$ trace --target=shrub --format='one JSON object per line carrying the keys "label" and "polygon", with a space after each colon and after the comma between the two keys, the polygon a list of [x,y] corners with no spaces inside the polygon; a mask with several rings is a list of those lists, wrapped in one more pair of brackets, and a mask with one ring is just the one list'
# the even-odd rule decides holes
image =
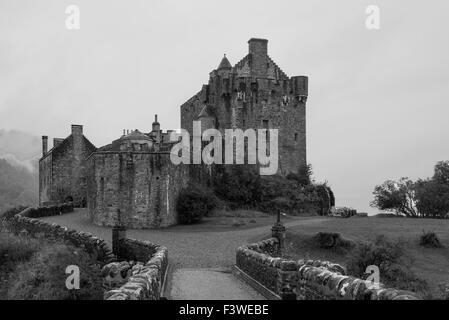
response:
{"label": "shrub", "polygon": [[374,242],[364,243],[359,243],[352,252],[351,256],[348,261],[347,266],[348,273],[355,276],[363,278],[367,267],[371,265],[376,265],[379,269],[381,282],[390,287],[406,290],[415,291],[413,292],[429,295],[429,291],[428,284],[423,280],[417,277],[412,271],[409,266],[410,265],[405,259],[401,243],[389,241],[385,236],[378,236]]}
{"label": "shrub", "polygon": [[347,218],[351,217],[357,214],[357,212],[355,209],[347,207],[339,207],[337,208],[333,208],[331,211],[330,216],[336,217]]}
{"label": "shrub", "polygon": [[438,248],[442,247],[441,243],[436,233],[432,232],[424,232],[423,230],[423,234],[420,236],[420,240],[419,244],[422,246],[427,247]]}
{"label": "shrub", "polygon": [[[42,250],[36,253],[29,261],[25,262],[18,266],[11,277],[14,281],[10,285],[8,292],[8,299],[31,300],[90,300],[103,298],[102,282],[99,268],[89,256],[83,251],[72,246],[54,244],[45,246]],[[80,274],[80,289],[74,290],[68,290],[66,287],[66,280],[68,276],[65,272],[67,266],[74,265],[79,266]]]}
{"label": "shrub", "polygon": [[286,177],[287,179],[296,181],[301,185],[307,185],[311,184],[311,178],[313,174],[312,169],[312,165],[310,164],[306,164],[308,165],[301,165],[299,168],[298,173],[289,173]]}
{"label": "shrub", "polygon": [[222,199],[228,201],[231,208],[254,207],[260,199],[261,178],[257,169],[254,165],[236,165],[232,166],[216,166],[214,177],[214,192]]}
{"label": "shrub", "polygon": [[14,216],[27,208],[26,206],[18,206],[6,210],[0,214],[0,220],[6,219],[5,220],[11,219]]}
{"label": "shrub", "polygon": [[7,232],[1,231],[0,234],[0,272],[4,272],[7,273],[14,269],[17,264],[29,260],[34,253],[38,251],[40,244],[38,240],[34,239],[30,239],[23,237],[19,237]]}
{"label": "shrub", "polygon": [[208,215],[212,210],[216,208],[218,204],[218,200],[211,190],[203,186],[197,184],[193,184],[182,190],[179,195],[177,201],[177,210],[179,222],[183,224],[188,224],[200,222],[203,217]]}
{"label": "shrub", "polygon": [[320,248],[341,250],[345,251],[345,250],[350,248],[354,245],[352,241],[343,238],[339,233],[320,232],[315,235],[314,239]]}

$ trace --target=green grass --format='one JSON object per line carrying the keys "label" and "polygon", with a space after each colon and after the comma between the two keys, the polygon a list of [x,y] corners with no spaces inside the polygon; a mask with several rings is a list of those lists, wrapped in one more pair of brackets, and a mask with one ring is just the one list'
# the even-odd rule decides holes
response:
{"label": "green grass", "polygon": [[[338,232],[346,239],[356,242],[363,242],[374,241],[378,235],[384,235],[389,239],[400,242],[404,250],[404,254],[410,262],[410,268],[417,276],[427,282],[434,297],[441,297],[440,284],[449,283],[449,220],[421,219],[397,218],[397,219],[373,217],[365,218],[352,217],[347,219],[327,219],[319,223],[288,228],[287,239],[287,254],[295,259],[302,259],[306,258],[327,260],[342,264],[345,268],[351,254],[351,250],[346,251],[319,248],[314,240],[314,236],[319,232]],[[419,243],[423,230],[437,233],[443,248],[428,248],[420,246]]]}
{"label": "green grass", "polygon": [[[40,239],[36,239],[25,236],[17,236],[0,227],[0,300],[13,299],[13,300],[48,299],[64,300],[69,299],[102,299],[103,295],[101,284],[100,270],[88,254],[81,249],[72,246],[50,242]],[[80,290],[69,292],[65,286],[65,281],[67,277],[65,270],[68,265],[77,265],[80,269]]]}

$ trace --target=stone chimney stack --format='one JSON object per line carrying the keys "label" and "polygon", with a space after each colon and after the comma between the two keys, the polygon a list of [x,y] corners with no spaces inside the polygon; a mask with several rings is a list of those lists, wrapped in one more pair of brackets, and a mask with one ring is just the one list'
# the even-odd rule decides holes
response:
{"label": "stone chimney stack", "polygon": [[264,39],[255,38],[251,38],[248,42],[249,46],[249,51],[251,62],[251,67],[252,75],[256,78],[267,78],[268,62],[268,40]]}
{"label": "stone chimney stack", "polygon": [[72,135],[77,136],[82,136],[83,134],[83,127],[82,125],[78,125],[72,124],[71,127],[71,131]]}
{"label": "stone chimney stack", "polygon": [[152,130],[155,131],[159,131],[160,129],[160,123],[159,125],[157,114],[155,114],[155,119],[152,125]]}
{"label": "stone chimney stack", "polygon": [[48,136],[42,136],[42,156],[45,156],[47,154],[48,150]]}
{"label": "stone chimney stack", "polygon": [[53,141],[53,147],[57,147],[58,145],[64,141],[64,139],[60,138],[54,138]]}

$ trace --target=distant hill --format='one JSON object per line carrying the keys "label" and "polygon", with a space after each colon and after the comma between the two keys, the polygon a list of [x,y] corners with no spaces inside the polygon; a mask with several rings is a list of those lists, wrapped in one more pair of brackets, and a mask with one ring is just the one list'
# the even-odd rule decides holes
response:
{"label": "distant hill", "polygon": [[10,207],[17,205],[36,205],[38,201],[38,161],[40,154],[40,141],[39,137],[26,133],[14,130],[8,131],[0,129],[0,212]]}

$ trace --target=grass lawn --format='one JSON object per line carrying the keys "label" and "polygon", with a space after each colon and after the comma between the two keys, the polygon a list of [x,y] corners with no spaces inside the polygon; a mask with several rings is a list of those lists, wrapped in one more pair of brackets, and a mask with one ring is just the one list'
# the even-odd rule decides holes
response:
{"label": "grass lawn", "polygon": [[[416,275],[428,282],[434,297],[442,296],[438,285],[444,283],[449,284],[449,220],[369,217],[365,218],[353,217],[351,218],[330,218],[318,224],[305,225],[287,228],[287,254],[295,259],[319,259],[332,261],[346,266],[346,262],[351,253],[337,252],[336,250],[320,248],[312,238],[317,232],[335,232],[340,233],[342,237],[356,242],[361,241],[373,241],[377,235],[384,235],[392,240],[398,240],[402,243],[406,255],[411,261],[411,268]],[[426,248],[419,245],[419,237],[424,231],[436,232],[444,248]]]}

